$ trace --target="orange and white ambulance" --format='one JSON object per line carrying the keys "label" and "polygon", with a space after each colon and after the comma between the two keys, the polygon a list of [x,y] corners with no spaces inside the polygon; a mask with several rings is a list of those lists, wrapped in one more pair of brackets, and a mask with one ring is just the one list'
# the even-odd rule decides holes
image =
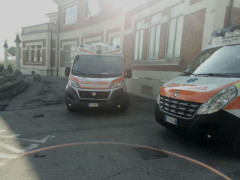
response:
{"label": "orange and white ambulance", "polygon": [[[173,129],[186,134],[205,138],[211,140],[229,141],[233,138],[240,138],[240,26],[236,26],[216,31],[212,33],[213,39],[211,44],[199,54],[197,58],[177,77],[166,83],[160,88],[159,94],[155,108],[155,115],[157,122],[165,127]],[[240,143],[238,139],[238,147]]]}
{"label": "orange and white ambulance", "polygon": [[77,49],[76,55],[71,68],[67,67],[65,70],[65,76],[69,77],[68,82],[66,88],[65,97],[66,105],[69,111],[72,111],[79,108],[83,107],[96,108],[107,107],[119,109],[123,111],[127,110],[129,106],[129,99],[127,91],[125,84],[125,78],[131,78],[132,72],[130,69],[126,70],[124,68],[124,63],[121,50],[119,46],[115,45],[105,45],[101,43],[97,43],[99,44],[82,45]]}

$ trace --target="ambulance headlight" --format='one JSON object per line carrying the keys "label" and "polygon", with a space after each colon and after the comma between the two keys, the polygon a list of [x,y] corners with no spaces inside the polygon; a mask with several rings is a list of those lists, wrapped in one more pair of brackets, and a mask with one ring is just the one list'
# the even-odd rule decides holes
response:
{"label": "ambulance headlight", "polygon": [[216,94],[212,97],[205,103],[199,109],[197,114],[211,114],[216,112],[222,109],[223,108],[231,101],[237,96],[237,90],[235,86],[231,86],[225,89],[224,89]]}
{"label": "ambulance headlight", "polygon": [[68,82],[68,86],[76,88],[79,88],[79,86],[77,82],[73,80],[69,79]]}
{"label": "ambulance headlight", "polygon": [[114,83],[113,83],[110,88],[112,89],[122,87],[123,85],[123,81],[119,81]]}

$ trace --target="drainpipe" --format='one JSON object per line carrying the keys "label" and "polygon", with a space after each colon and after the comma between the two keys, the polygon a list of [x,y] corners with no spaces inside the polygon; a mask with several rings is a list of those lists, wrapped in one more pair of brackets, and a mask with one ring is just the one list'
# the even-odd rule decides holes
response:
{"label": "drainpipe", "polygon": [[228,27],[232,26],[232,13],[234,2],[234,0],[232,0],[230,1],[229,10],[227,22],[227,27]]}
{"label": "drainpipe", "polygon": [[60,8],[59,7],[59,3],[58,6],[58,13],[57,28],[57,47],[56,45],[57,49],[57,78],[59,75],[58,76],[59,66],[59,60],[60,62],[59,57],[60,57],[59,54],[60,51],[58,50],[60,49],[59,46],[59,32],[60,34],[59,29],[59,12]]}
{"label": "drainpipe", "polygon": [[[51,29],[50,43],[50,48],[51,46],[50,51],[50,66],[51,74],[51,78],[53,76],[52,71],[52,31]],[[51,25],[50,24],[50,26],[51,26]]]}

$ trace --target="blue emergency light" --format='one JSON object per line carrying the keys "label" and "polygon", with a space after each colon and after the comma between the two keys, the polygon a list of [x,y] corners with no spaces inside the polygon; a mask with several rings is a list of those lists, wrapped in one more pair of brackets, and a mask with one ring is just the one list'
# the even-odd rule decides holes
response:
{"label": "blue emergency light", "polygon": [[217,31],[212,32],[211,36],[214,37],[225,36],[225,33],[229,32],[233,32],[235,30],[240,29],[240,25],[238,25],[236,26],[229,27],[219,30],[215,30]]}

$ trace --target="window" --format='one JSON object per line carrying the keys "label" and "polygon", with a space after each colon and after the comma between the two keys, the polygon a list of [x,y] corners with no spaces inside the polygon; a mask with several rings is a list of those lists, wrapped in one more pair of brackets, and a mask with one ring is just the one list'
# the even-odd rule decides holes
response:
{"label": "window", "polygon": [[77,5],[75,5],[70,7],[69,7],[65,9],[65,23],[66,25],[76,23],[77,21],[77,14],[78,16],[77,9]]}
{"label": "window", "polygon": [[32,62],[36,62],[36,54],[35,45],[33,45],[32,48]]}
{"label": "window", "polygon": [[159,46],[160,42],[161,26],[160,22],[161,18],[161,13],[157,14],[153,16],[152,15],[151,22],[150,35],[149,48],[148,59],[152,60],[153,59],[155,60],[159,58]]}
{"label": "window", "polygon": [[121,43],[121,38],[119,37],[113,37],[111,40],[111,44],[118,45],[122,44]]}
{"label": "window", "polygon": [[99,0],[87,0],[86,7],[87,5],[86,10],[87,13],[86,14],[87,17],[93,17],[99,14],[100,14],[101,10]]}
{"label": "window", "polygon": [[122,62],[123,64],[122,59],[121,57],[113,56],[100,56],[87,55],[83,56],[76,56],[73,66],[73,75],[89,76],[89,74],[94,78],[106,77],[110,78],[111,77],[117,77],[121,76],[123,67]]}
{"label": "window", "polygon": [[181,44],[182,38],[183,27],[184,15],[183,16],[184,10],[184,4],[179,4],[181,5],[176,6],[171,9],[170,20],[169,24],[168,43],[167,54],[167,58],[176,58],[180,57]]}
{"label": "window", "polygon": [[42,47],[43,46],[39,45],[37,47],[37,62],[42,62]]}
{"label": "window", "polygon": [[136,25],[135,43],[134,54],[134,60],[142,60],[142,54],[143,44],[144,30],[143,28],[144,24],[144,20],[140,20],[142,21],[138,21]]}
{"label": "window", "polygon": [[31,62],[31,46],[27,46],[27,61],[30,62]]}
{"label": "window", "polygon": [[240,60],[239,51],[240,45],[233,45],[229,46],[225,46],[216,48],[209,49],[204,51],[197,57],[195,61],[188,66],[185,70],[182,75],[188,76],[193,74],[199,76],[207,76],[226,77],[239,78],[240,76]]}
{"label": "window", "polygon": [[41,63],[42,61],[42,46],[40,45],[33,45],[31,46],[27,46],[27,61],[30,62],[34,62]]}
{"label": "window", "polygon": [[76,45],[64,45],[64,59],[65,67],[70,67],[71,65],[71,60],[74,59],[75,54],[76,50]]}

